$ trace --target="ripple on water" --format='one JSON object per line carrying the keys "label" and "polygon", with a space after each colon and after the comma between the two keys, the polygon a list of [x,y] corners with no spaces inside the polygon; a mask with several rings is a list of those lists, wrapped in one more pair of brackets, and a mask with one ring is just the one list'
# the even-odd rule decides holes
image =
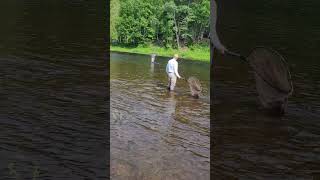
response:
{"label": "ripple on water", "polygon": [[209,101],[205,98],[196,100],[190,97],[188,91],[188,86],[182,83],[177,85],[177,93],[171,96],[166,90],[166,77],[162,76],[152,78],[140,75],[135,75],[131,74],[130,63],[121,71],[127,71],[127,74],[122,73],[115,75],[117,71],[112,72],[111,77],[111,177],[117,179],[125,179],[129,177],[132,179],[146,180],[169,179],[167,180],[209,179],[210,139],[209,135],[210,119]]}

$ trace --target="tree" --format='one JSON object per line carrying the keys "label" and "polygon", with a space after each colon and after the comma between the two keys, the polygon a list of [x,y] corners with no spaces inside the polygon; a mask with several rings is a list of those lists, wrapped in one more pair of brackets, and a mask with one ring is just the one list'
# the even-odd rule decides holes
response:
{"label": "tree", "polygon": [[190,5],[192,12],[190,25],[190,29],[192,29],[192,33],[193,35],[192,37],[194,42],[196,42],[196,43],[202,40],[205,32],[208,32],[209,28],[210,7],[210,1],[208,0],[200,0],[200,1],[196,3],[194,2]]}
{"label": "tree", "polygon": [[120,1],[118,0],[111,0],[110,3],[110,32],[111,40],[117,39],[118,34],[117,36],[116,24],[118,20],[120,9]]}
{"label": "tree", "polygon": [[[117,38],[120,43],[124,45],[135,46],[145,44],[155,43],[161,46],[178,48],[198,43],[203,40],[204,34],[209,31],[210,1],[211,0],[112,0],[113,5],[111,6],[114,8],[111,13],[111,24],[112,31],[117,31],[113,34],[112,32],[112,38]],[[115,17],[118,12],[119,18],[113,18]],[[120,5],[118,11],[116,5]]]}

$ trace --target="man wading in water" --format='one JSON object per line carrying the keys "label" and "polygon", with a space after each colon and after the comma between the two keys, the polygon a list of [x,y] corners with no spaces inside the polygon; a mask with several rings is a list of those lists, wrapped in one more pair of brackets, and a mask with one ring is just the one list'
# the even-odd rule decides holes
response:
{"label": "man wading in water", "polygon": [[212,66],[213,64],[213,58],[214,50],[215,48],[219,50],[223,55],[227,50],[222,43],[221,43],[216,30],[217,14],[217,10],[218,8],[216,3],[215,0],[211,0],[211,11],[210,34],[210,47],[211,53],[210,62]]}
{"label": "man wading in water", "polygon": [[169,91],[173,91],[174,90],[177,78],[181,78],[181,77],[178,72],[178,64],[177,59],[178,61],[178,56],[179,55],[175,54],[173,59],[169,60],[167,65],[166,68],[166,72],[168,76],[168,89]]}

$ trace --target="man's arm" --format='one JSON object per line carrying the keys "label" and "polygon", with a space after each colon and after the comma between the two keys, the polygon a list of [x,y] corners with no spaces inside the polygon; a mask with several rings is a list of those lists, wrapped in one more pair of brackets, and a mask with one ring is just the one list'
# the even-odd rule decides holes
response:
{"label": "man's arm", "polygon": [[178,78],[182,78],[181,77],[178,72],[178,64],[177,61],[174,65],[174,69],[175,73]]}

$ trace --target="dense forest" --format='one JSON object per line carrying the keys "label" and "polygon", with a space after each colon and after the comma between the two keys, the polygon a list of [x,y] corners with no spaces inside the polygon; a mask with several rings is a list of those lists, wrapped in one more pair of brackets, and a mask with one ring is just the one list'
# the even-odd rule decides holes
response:
{"label": "dense forest", "polygon": [[111,0],[110,22],[111,38],[112,45],[120,45],[129,47],[143,45],[155,45],[168,48],[177,48],[177,49],[204,44],[207,46],[207,39],[209,31],[210,0]]}

